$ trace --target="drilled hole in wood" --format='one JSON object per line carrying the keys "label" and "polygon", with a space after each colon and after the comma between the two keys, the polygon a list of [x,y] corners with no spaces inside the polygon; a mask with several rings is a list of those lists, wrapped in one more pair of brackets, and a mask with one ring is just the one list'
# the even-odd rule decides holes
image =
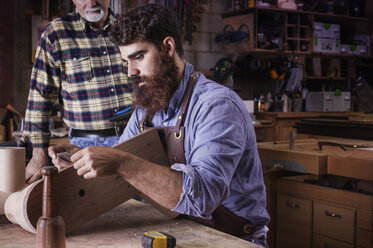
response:
{"label": "drilled hole in wood", "polygon": [[85,190],[81,189],[81,191],[80,189],[78,193],[80,197],[84,197],[85,195]]}

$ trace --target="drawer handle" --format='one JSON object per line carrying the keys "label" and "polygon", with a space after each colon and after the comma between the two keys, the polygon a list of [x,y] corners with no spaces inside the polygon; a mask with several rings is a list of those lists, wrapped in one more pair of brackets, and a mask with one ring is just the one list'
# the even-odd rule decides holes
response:
{"label": "drawer handle", "polygon": [[335,214],[337,213],[332,213],[326,210],[325,211],[325,215],[332,217],[341,218],[342,218],[342,214],[341,213]]}
{"label": "drawer handle", "polygon": [[286,201],[286,205],[292,208],[300,208],[300,205],[296,203],[292,203],[288,201]]}

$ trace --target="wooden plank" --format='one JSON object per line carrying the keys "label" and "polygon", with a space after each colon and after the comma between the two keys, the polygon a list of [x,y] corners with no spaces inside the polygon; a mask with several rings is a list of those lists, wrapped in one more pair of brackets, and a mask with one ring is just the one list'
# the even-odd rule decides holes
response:
{"label": "wooden plank", "polygon": [[[64,219],[67,233],[74,230],[92,219],[106,212],[116,206],[134,197],[140,193],[120,176],[116,175],[87,180],[77,175],[76,170],[72,167],[68,167],[60,172],[56,177],[56,181],[58,198],[59,213]],[[28,187],[21,192],[13,193],[8,199],[5,206],[5,212],[10,220],[14,220],[24,228],[31,232],[35,232],[36,223],[41,215],[42,180],[40,180],[28,186]],[[127,151],[152,162],[163,165],[167,165],[168,161],[163,149],[160,139],[156,130],[152,129],[141,134],[115,147],[115,148]]]}

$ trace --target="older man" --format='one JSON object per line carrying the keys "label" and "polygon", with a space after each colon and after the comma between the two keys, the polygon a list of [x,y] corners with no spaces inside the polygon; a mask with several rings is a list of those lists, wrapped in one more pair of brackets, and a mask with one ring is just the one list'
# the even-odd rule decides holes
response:
{"label": "older man", "polygon": [[76,11],[51,22],[41,37],[38,47],[32,72],[29,95],[25,119],[25,128],[24,137],[28,137],[29,143],[33,148],[33,156],[26,169],[26,183],[31,183],[41,177],[41,166],[49,164],[47,150],[50,137],[49,124],[52,108],[58,98],[62,109],[62,118],[65,124],[71,128],[69,133],[70,143],[80,147],[95,145],[112,146],[119,140],[112,123],[108,121],[115,113],[128,107],[132,102],[130,93],[133,89],[128,84],[124,65],[121,58],[119,49],[110,39],[108,30],[114,21],[114,16],[109,8],[110,0],[73,0]]}

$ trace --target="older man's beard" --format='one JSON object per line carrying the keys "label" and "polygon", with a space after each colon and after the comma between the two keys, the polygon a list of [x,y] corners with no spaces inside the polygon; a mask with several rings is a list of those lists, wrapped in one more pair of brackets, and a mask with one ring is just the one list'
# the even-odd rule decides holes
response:
{"label": "older man's beard", "polygon": [[[149,77],[143,76],[134,76],[129,79],[135,85],[135,89],[133,92],[133,103],[137,106],[141,107],[146,108],[149,113],[153,114],[161,110],[166,110],[168,107],[171,98],[177,87],[179,83],[178,69],[175,62],[173,58],[165,55],[161,55],[161,62],[157,71],[154,75]],[[146,84],[138,88],[139,82],[146,82]]]}

